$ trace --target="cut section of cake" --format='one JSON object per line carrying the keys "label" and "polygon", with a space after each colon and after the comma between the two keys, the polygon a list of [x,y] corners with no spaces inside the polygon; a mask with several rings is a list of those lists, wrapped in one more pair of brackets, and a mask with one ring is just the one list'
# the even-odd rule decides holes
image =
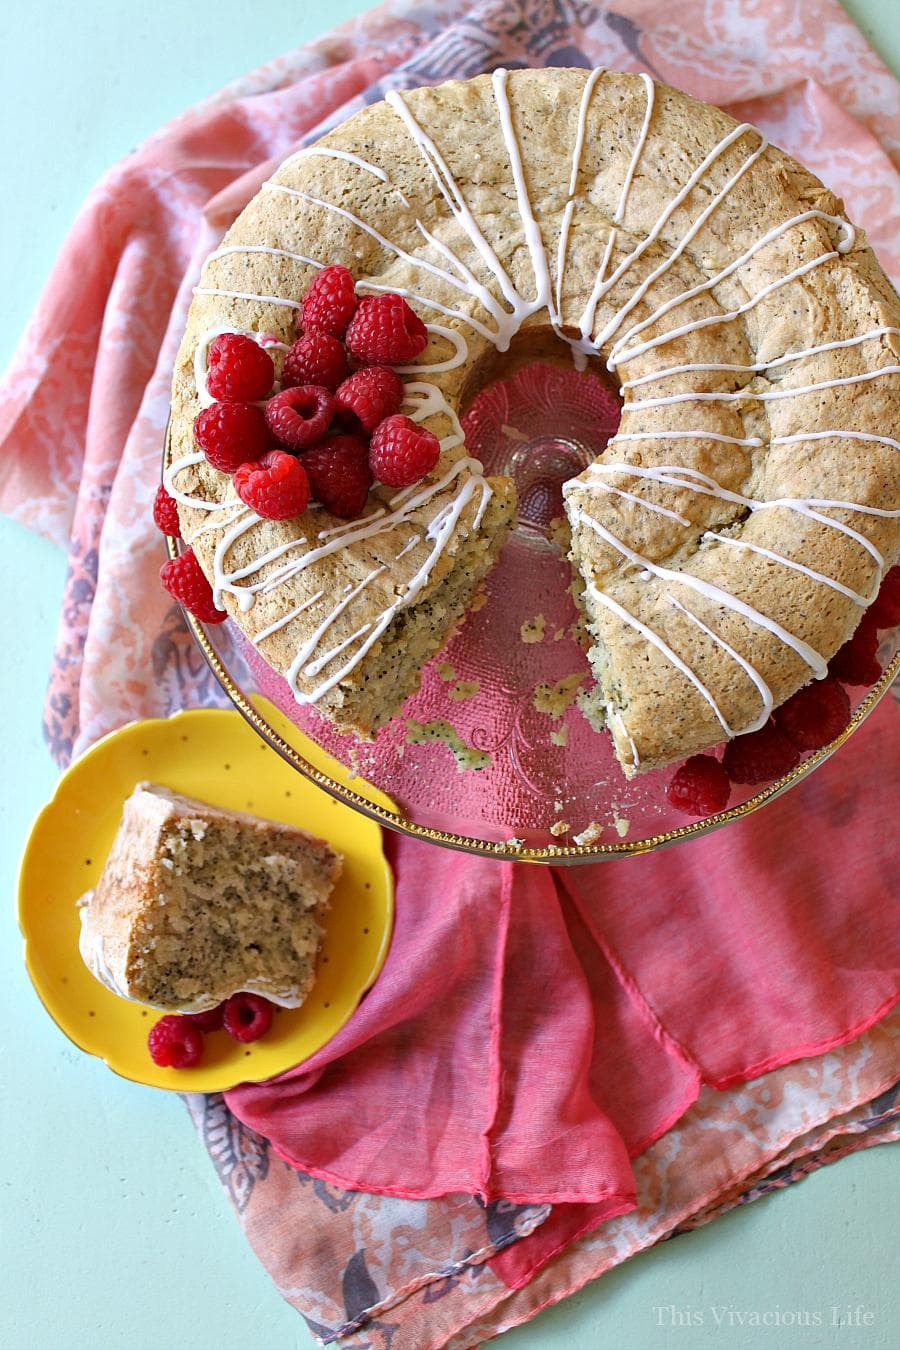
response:
{"label": "cut section of cake", "polygon": [[257,993],[284,1007],[299,1007],[314,984],[316,956],[323,936],[322,920],[342,867],[342,859],[328,844],[296,827],[213,806],[150,783],[141,783],[125,802],[121,821],[100,880],[81,900],[81,956],[95,977],[119,996],[176,1013],[209,1010],[239,990]]}

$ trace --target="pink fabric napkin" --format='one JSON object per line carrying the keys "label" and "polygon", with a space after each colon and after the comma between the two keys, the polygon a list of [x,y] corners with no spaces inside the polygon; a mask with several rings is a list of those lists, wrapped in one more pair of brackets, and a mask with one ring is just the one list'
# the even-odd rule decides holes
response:
{"label": "pink fabric napkin", "polygon": [[855,1151],[900,1138],[900,1086],[886,1086],[897,1069],[900,1010],[875,1027],[829,1053],[774,1070],[749,1083],[717,1091],[705,1088],[696,1104],[635,1162],[636,1209],[598,1224],[584,1224],[584,1206],[519,1205],[503,1200],[484,1206],[463,1193],[419,1201],[347,1190],[279,1163],[266,1139],[237,1122],[220,1096],[190,1098],[190,1112],[246,1235],[280,1293],[303,1315],[310,1330],[323,1342],[361,1350],[436,1350],[440,1346],[471,1347],[522,1321],[657,1242],[798,1181],[817,1168]]}
{"label": "pink fabric napkin", "polygon": [[[741,824],[659,855],[560,873],[461,857],[396,837],[385,840],[397,874],[397,929],[385,972],[349,1025],[315,1058],[278,1082],[229,1093],[229,1107],[304,1171],[330,1183],[409,1198],[464,1193],[559,1206],[543,1234],[559,1245],[636,1207],[635,1160],[707,1093],[858,1038],[897,1002],[899,963],[891,793],[896,790],[896,707],[887,699],[845,748],[801,787]],[[155,582],[163,548],[149,517],[158,477],[172,363],[200,263],[278,159],[391,86],[429,83],[506,64],[604,65],[651,72],[756,123],[845,196],[850,216],[865,226],[888,271],[900,277],[900,89],[833,0],[687,0],[676,10],[660,0],[622,0],[614,9],[576,4],[484,3],[473,10],[443,1],[429,7],[390,4],[235,83],[161,131],[102,180],[76,223],[0,393],[0,508],[67,545],[71,565],[47,711],[50,744],[61,761],[127,720],[221,699],[180,619]]]}

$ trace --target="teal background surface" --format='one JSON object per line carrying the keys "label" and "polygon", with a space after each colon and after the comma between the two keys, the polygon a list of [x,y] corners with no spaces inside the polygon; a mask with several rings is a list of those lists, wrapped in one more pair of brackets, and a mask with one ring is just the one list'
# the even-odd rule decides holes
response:
{"label": "teal background surface", "polygon": [[[178,1346],[191,1350],[301,1350],[314,1344],[298,1315],[278,1296],[244,1240],[178,1097],[125,1082],[74,1048],[44,1013],[25,975],[12,905],[16,861],[30,820],[50,793],[56,774],[40,734],[41,710],[64,576],[65,558],[52,545],[0,519],[0,544],[7,574],[0,686],[4,779],[0,794],[0,875],[6,900],[0,932],[0,1342],[6,1350],[141,1350]],[[170,117],[238,75],[362,10],[354,0],[257,7],[238,0],[193,6],[162,0],[147,6],[104,0],[43,0],[33,21],[8,5],[0,12],[0,64],[7,132],[0,140],[0,170],[5,188],[0,237],[4,271],[0,363],[5,365],[79,203],[102,171]],[[511,1350],[583,1350],[778,1346],[780,1350],[894,1350],[900,1343],[896,1250],[899,1183],[896,1149],[884,1148],[846,1159],[789,1189],[642,1256],[505,1339]],[[900,74],[900,0],[847,0],[846,7]],[[742,1329],[729,1323],[727,1311],[778,1310],[818,1311],[825,1325],[817,1328]],[[674,1326],[668,1307],[705,1314],[702,1326]],[[718,1327],[711,1308],[727,1310]]]}

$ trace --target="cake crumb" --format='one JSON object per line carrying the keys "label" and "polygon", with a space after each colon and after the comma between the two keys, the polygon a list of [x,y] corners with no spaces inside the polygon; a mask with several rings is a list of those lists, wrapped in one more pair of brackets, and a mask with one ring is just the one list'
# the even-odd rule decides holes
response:
{"label": "cake crumb", "polygon": [[458,680],[453,687],[448,692],[448,697],[454,701],[462,701],[474,697],[480,689],[480,681],[474,681]]}
{"label": "cake crumb", "polygon": [[457,679],[454,667],[448,662],[441,662],[437,667],[437,673],[442,681],[452,683]]}
{"label": "cake crumb", "polygon": [[536,686],[533,701],[535,709],[540,712],[559,719],[574,699],[579,686],[586,677],[586,672],[577,672],[564,677],[553,685],[543,682]]}
{"label": "cake crumb", "polygon": [[406,739],[407,744],[423,745],[435,740],[441,740],[453,754],[459,772],[481,770],[489,766],[492,760],[491,755],[466,744],[453,726],[444,719],[435,719],[424,724],[413,720],[406,721],[407,732]]}
{"label": "cake crumb", "polygon": [[519,849],[525,845],[525,838],[511,837],[505,841],[507,846]]}
{"label": "cake crumb", "polygon": [[542,641],[545,633],[546,621],[544,614],[540,612],[534,619],[524,622],[520,628],[520,639],[525,644],[534,644]]}
{"label": "cake crumb", "polygon": [[486,588],[482,584],[473,596],[469,604],[469,613],[479,612],[486,604],[488,599]]}
{"label": "cake crumb", "polygon": [[573,841],[576,845],[588,845],[597,841],[602,834],[603,828],[598,822],[592,821],[585,829],[585,830],[574,836]]}
{"label": "cake crumb", "polygon": [[568,726],[564,723],[558,728],[550,731],[550,741],[557,746],[564,747],[568,744]]}
{"label": "cake crumb", "polygon": [[549,831],[552,836],[558,837],[569,832],[570,827],[569,824],[564,820],[558,820],[551,826]]}
{"label": "cake crumb", "polygon": [[555,630],[553,639],[555,643],[556,642],[562,640],[566,635],[566,627],[562,627]]}
{"label": "cake crumb", "polygon": [[630,829],[630,820],[620,816],[616,807],[613,807],[613,824],[616,831],[620,838],[624,838],[628,833]]}

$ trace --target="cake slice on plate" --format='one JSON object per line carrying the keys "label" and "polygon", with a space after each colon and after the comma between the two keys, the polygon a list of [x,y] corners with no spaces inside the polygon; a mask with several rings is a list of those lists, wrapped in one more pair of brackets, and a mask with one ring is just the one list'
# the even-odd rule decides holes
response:
{"label": "cake slice on plate", "polygon": [[301,1005],[314,983],[316,957],[323,934],[321,923],[342,866],[342,859],[327,843],[295,827],[212,806],[150,783],[141,783],[128,798],[106,865],[96,887],[81,898],[81,956],[96,978],[118,995],[172,1012],[205,1011],[239,991],[255,992],[287,1008]]}

